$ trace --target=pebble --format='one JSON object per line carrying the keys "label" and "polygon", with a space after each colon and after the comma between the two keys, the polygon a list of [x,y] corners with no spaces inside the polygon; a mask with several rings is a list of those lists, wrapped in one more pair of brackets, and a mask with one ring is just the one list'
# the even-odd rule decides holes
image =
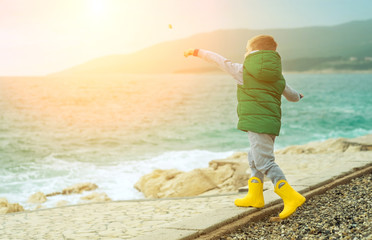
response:
{"label": "pebble", "polygon": [[315,196],[308,200],[303,206],[298,209],[296,213],[287,219],[279,222],[269,222],[269,217],[257,222],[252,222],[234,232],[219,238],[221,240],[260,239],[291,239],[295,240],[304,239],[372,239],[372,193],[371,189],[372,183],[372,173],[358,178],[354,179],[348,184],[338,186],[321,195]]}

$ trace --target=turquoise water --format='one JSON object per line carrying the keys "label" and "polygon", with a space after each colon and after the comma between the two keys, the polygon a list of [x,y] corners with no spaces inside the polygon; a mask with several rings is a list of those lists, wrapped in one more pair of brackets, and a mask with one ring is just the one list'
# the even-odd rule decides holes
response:
{"label": "turquoise water", "polygon": [[[247,151],[249,144],[246,134],[236,129],[236,84],[230,76],[222,75],[127,75],[45,78],[0,78],[0,197],[5,197],[11,201],[25,203],[29,195],[41,190],[45,193],[59,191],[71,184],[90,181],[98,184],[113,200],[142,198],[142,195],[133,189],[133,184],[143,175],[157,168],[177,168],[185,171],[204,166],[212,159],[223,158],[237,151]],[[297,103],[288,102],[283,98],[282,110],[283,114],[281,134],[276,141],[276,149],[295,144],[299,144],[339,137],[354,137],[367,134],[372,132],[372,74],[286,74],[287,83],[305,95],[304,99]],[[78,198],[71,197],[70,202],[77,202]]]}

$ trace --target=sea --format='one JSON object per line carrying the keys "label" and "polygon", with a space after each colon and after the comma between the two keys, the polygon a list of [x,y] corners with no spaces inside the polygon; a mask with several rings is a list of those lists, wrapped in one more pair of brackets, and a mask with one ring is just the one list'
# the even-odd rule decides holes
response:
{"label": "sea", "polygon": [[[142,75],[128,74],[124,75],[95,75],[28,77],[0,77],[0,198],[5,198],[10,202],[21,203],[27,210],[36,207],[27,202],[29,196],[37,192],[49,193],[56,192],[76,183],[91,182],[99,185],[98,192],[104,192],[113,200],[133,200],[145,197],[132,186],[144,175],[156,169],[176,169],[187,171],[197,168],[207,167],[210,160],[227,158],[235,152],[248,151],[249,145],[247,134],[236,129],[238,119],[236,112],[236,81],[227,74],[176,74]],[[275,149],[280,149],[288,146],[341,137],[351,138],[372,133],[372,74],[299,74],[289,73],[284,75],[289,85],[305,96],[300,102],[288,102],[283,96],[282,103],[282,126],[280,135],[276,140]],[[54,207],[59,200],[66,200],[71,204],[81,203],[80,195],[53,196],[42,206]]]}

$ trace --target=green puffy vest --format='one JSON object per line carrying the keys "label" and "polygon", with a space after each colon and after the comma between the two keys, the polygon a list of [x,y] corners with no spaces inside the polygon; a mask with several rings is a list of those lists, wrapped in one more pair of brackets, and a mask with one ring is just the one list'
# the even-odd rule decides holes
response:
{"label": "green puffy vest", "polygon": [[268,50],[261,50],[256,52],[249,54],[244,61],[243,74],[244,85],[238,85],[237,93],[238,103],[237,111],[239,116],[238,129],[245,131],[250,131],[258,133],[272,134],[278,136],[280,131],[281,123],[281,96],[286,84],[282,74],[281,59],[280,55],[276,51]]}

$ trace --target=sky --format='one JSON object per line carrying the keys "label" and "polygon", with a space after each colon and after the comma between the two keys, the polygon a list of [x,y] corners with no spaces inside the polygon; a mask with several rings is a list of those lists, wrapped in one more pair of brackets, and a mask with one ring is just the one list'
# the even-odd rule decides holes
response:
{"label": "sky", "polygon": [[232,29],[243,28],[250,29],[295,28],[309,26],[326,26],[335,25],[351,21],[372,19],[372,0],[366,0],[191,0],[0,0],[0,76],[40,76],[59,71],[101,56],[130,53],[158,43],[187,37],[202,32],[209,32],[220,29]]}

